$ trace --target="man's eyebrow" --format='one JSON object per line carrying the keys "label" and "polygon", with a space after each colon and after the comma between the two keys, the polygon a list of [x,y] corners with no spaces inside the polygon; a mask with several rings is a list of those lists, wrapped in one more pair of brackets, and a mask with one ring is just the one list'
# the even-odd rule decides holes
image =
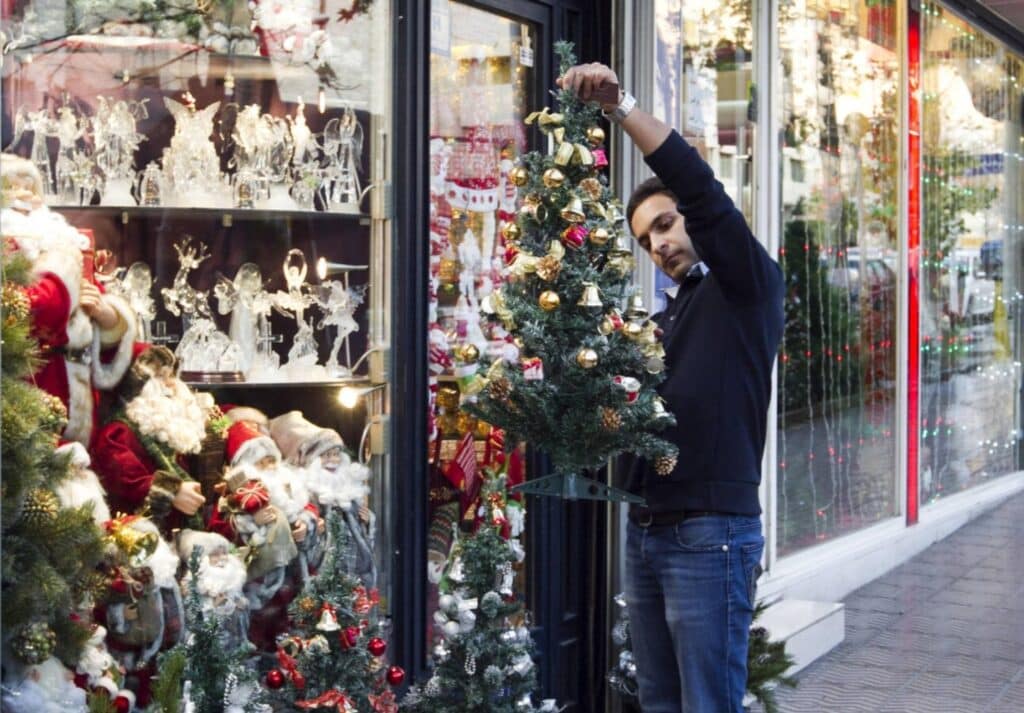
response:
{"label": "man's eyebrow", "polygon": [[653,217],[644,231],[636,235],[636,240],[641,243],[645,240],[649,240],[649,234],[651,226],[667,215],[671,214],[673,210],[666,209]]}

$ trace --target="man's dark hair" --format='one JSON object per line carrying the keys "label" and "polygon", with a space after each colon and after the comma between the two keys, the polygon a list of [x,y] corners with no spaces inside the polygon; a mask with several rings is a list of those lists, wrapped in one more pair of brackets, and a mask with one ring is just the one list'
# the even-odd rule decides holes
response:
{"label": "man's dark hair", "polygon": [[633,192],[628,202],[626,210],[626,215],[627,223],[632,227],[631,223],[633,214],[640,205],[649,198],[653,196],[663,194],[671,197],[676,200],[675,194],[664,184],[660,178],[654,176],[642,182]]}

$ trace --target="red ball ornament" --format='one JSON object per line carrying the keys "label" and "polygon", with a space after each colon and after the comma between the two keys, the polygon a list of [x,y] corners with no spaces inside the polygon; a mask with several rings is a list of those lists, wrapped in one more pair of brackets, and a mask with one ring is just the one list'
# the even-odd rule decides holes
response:
{"label": "red ball ornament", "polygon": [[382,656],[385,653],[387,646],[386,642],[382,639],[378,637],[373,637],[368,644],[368,649],[373,656],[378,657]]}
{"label": "red ball ornament", "polygon": [[359,629],[354,626],[349,626],[342,631],[339,636],[339,640],[343,647],[347,649],[355,646],[358,640],[359,634]]}
{"label": "red ball ornament", "polygon": [[279,689],[285,684],[285,678],[283,673],[278,669],[271,669],[266,676],[266,683],[269,688],[274,689]]}
{"label": "red ball ornament", "polygon": [[403,683],[405,676],[405,672],[400,666],[393,665],[388,668],[386,675],[386,678],[389,684],[393,686],[399,686]]}
{"label": "red ball ornament", "polygon": [[117,713],[130,713],[132,705],[128,698],[124,696],[118,696],[114,701],[114,707]]}

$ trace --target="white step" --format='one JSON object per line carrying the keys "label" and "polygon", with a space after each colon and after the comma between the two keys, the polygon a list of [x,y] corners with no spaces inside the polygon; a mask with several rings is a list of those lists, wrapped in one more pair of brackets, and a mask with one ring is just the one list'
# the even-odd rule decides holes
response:
{"label": "white step", "polygon": [[845,612],[843,603],[784,599],[767,608],[756,623],[764,627],[773,641],[786,641],[786,651],[795,659],[795,664],[787,673],[792,675],[826,654],[842,642],[845,635]]}

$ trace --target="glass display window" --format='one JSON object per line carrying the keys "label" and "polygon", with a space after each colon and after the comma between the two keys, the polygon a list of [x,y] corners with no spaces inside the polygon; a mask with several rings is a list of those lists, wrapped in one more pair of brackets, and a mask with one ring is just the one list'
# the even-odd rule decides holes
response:
{"label": "glass display window", "polygon": [[1014,395],[1020,390],[1020,277],[1017,267],[1022,235],[1021,218],[1024,213],[1024,192],[1020,184],[1022,57],[937,3],[922,7],[921,63],[922,79],[920,314],[921,384],[920,391],[920,501],[924,505],[1018,469],[1020,430],[1020,402]]}
{"label": "glass display window", "polygon": [[[105,492],[104,557],[93,604],[83,603],[75,615],[104,627],[113,669],[79,671],[90,694],[104,687],[141,707],[159,696],[228,699],[223,675],[213,682],[204,671],[230,665],[237,682],[256,681],[247,703],[267,702],[281,709],[341,685],[365,708],[371,696],[386,704],[400,679],[383,664],[391,613],[392,559],[384,420],[389,412],[390,237],[391,13],[389,0],[304,0],[300,2],[136,3],[4,3],[5,56],[2,70],[4,239],[43,266],[51,255],[72,255],[55,274],[71,307],[64,333],[36,322],[49,369],[68,368],[71,396],[58,384],[53,391],[76,415],[63,437],[78,442]],[[186,657],[178,688],[158,679],[170,655]],[[214,613],[229,615],[215,637],[203,626]],[[112,317],[94,317],[96,299]],[[65,651],[61,664],[75,670]]]}
{"label": "glass display window", "polygon": [[777,550],[781,556],[862,528],[896,514],[897,415],[898,277],[899,62],[895,47],[896,17],[889,3],[861,2],[782,2],[779,7],[779,45],[782,64],[781,83],[777,91],[782,106],[781,237],[778,259],[786,277],[785,329],[778,362],[777,473]]}

